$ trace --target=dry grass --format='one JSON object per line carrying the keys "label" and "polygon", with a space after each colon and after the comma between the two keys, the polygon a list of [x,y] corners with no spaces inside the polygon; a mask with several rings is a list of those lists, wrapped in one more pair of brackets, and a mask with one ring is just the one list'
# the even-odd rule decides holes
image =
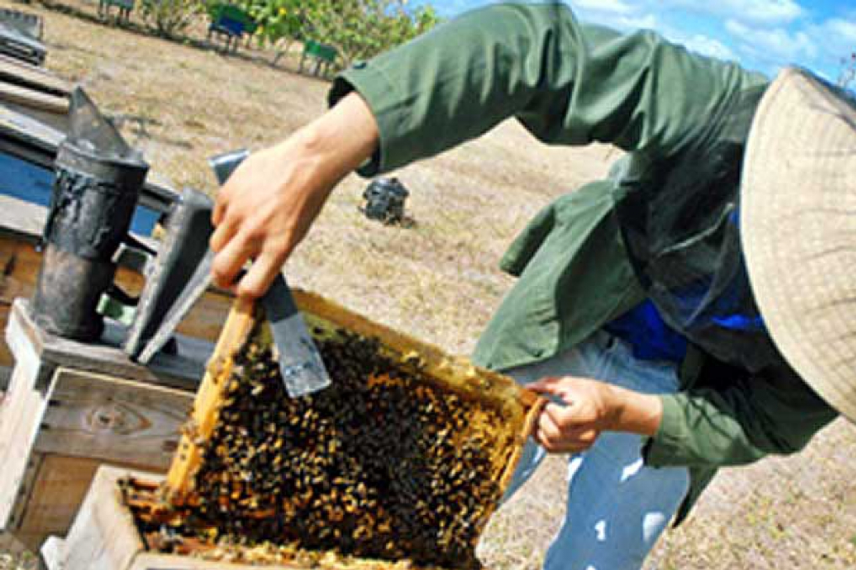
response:
{"label": "dry grass", "polygon": [[[543,147],[516,125],[509,121],[481,139],[435,159],[410,166],[396,173],[412,192],[407,211],[418,223],[411,229],[385,227],[365,219],[357,210],[366,181],[350,176],[333,195],[315,227],[286,268],[293,283],[315,290],[366,315],[457,353],[467,353],[512,280],[495,269],[497,260],[513,236],[551,197],[604,174],[614,154],[609,148],[568,149]],[[323,111],[327,83],[269,66],[270,53],[243,50],[242,57],[224,57],[212,51],[102,25],[34,4],[24,8],[45,16],[50,69],[81,83],[107,113],[143,117],[147,122],[145,129],[130,121],[123,127],[127,138],[145,152],[156,173],[179,187],[188,185],[214,192],[214,181],[206,166],[206,157],[239,147],[261,148],[284,137]],[[650,569],[821,568],[856,568],[856,462],[851,451],[856,447],[856,430],[840,421],[822,434],[805,452],[793,458],[768,460],[750,468],[723,473],[705,495],[691,520],[662,540],[646,567]],[[563,459],[551,458],[534,478],[493,520],[480,549],[487,564],[496,569],[535,568],[557,527],[565,501]],[[94,15],[95,3],[70,4],[75,9]],[[286,65],[295,68],[293,57]]]}

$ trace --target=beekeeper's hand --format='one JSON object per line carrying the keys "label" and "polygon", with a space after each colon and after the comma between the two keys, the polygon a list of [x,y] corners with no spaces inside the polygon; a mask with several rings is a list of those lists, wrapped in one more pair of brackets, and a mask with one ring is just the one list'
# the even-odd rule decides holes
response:
{"label": "beekeeper's hand", "polygon": [[[352,92],[326,113],[279,144],[252,154],[240,165],[219,192],[212,218],[215,229],[209,244],[216,254],[212,270],[215,283],[223,288],[235,285],[237,295],[246,298],[257,298],[264,294],[289,256],[308,231],[331,191],[340,180],[372,155],[378,144],[378,130],[376,122],[364,99]],[[249,271],[235,284],[235,278],[248,260],[254,260]]]}
{"label": "beekeeper's hand", "polygon": [[621,431],[653,436],[658,429],[662,416],[662,403],[656,395],[643,394],[591,379],[571,377],[543,379],[526,387],[542,395],[553,396],[562,403],[550,402],[545,406],[535,426],[533,436],[548,452],[581,452],[592,446],[602,431]]}

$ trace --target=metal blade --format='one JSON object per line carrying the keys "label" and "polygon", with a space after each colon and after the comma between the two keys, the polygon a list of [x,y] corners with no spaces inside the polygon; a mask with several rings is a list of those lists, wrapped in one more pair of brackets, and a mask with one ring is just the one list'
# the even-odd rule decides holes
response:
{"label": "metal blade", "polygon": [[184,287],[181,293],[167,313],[157,331],[147,343],[137,358],[138,362],[146,365],[153,357],[166,343],[172,335],[179,322],[186,316],[194,305],[209,287],[212,281],[211,271],[215,253],[209,249]]}
{"label": "metal blade", "polygon": [[[155,346],[146,353],[146,360],[168,340],[184,315],[176,312],[173,308],[184,292],[202,277],[198,265],[209,255],[208,240],[212,233],[211,216],[213,205],[211,198],[200,192],[185,187],[168,222],[165,238],[155,259],[151,260],[146,269],[146,285],[140,297],[133,323],[122,347],[132,359],[138,360],[149,342],[156,336]],[[184,299],[181,309],[189,309],[193,304]]]}
{"label": "metal blade", "polygon": [[291,292],[283,276],[279,273],[267,293],[261,301],[270,325],[275,346],[278,353],[276,356],[286,389],[290,397],[295,398],[316,392],[330,386],[330,378],[315,344],[296,305]]}
{"label": "metal blade", "polygon": [[[278,361],[285,388],[289,396],[293,398],[304,396],[330,386],[330,378],[315,344],[297,307],[284,277],[280,272],[261,302],[269,321],[276,350],[275,357]],[[231,174],[250,153],[242,149],[211,158],[209,162],[220,185],[224,184]],[[210,261],[207,267],[210,274]]]}

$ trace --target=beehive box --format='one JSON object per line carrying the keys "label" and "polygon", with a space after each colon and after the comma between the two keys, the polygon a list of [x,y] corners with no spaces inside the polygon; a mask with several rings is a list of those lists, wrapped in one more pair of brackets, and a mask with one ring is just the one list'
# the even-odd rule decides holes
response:
{"label": "beehive box", "polygon": [[290,567],[368,568],[478,568],[474,552],[477,540],[506,487],[539,406],[539,399],[504,376],[474,367],[468,361],[446,356],[438,349],[371,322],[312,294],[299,294],[298,301],[332,378],[332,386],[318,394],[291,400],[285,393],[274,356],[269,328],[260,309],[239,301],[232,310],[194,405],[194,410],[164,485],[158,489],[137,480],[124,486],[123,493],[148,550],[225,562],[281,564]]}

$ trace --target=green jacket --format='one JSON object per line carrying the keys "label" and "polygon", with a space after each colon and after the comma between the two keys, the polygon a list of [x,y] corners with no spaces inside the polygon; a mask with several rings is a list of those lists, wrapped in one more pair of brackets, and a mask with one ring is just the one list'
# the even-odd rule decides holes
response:
{"label": "green jacket", "polygon": [[[511,246],[500,266],[518,278],[479,342],[473,359],[480,365],[501,370],[547,358],[578,343],[611,320],[645,299],[628,259],[613,210],[616,199],[621,199],[621,181],[655,165],[676,159],[684,149],[715,144],[704,125],[730,101],[746,91],[765,87],[767,79],[731,64],[694,55],[648,31],[623,36],[607,28],[579,24],[564,3],[527,4],[507,3],[472,11],[399,48],[357,65],[338,76],[329,95],[331,103],[355,88],[368,103],[378,122],[380,134],[379,152],[359,171],[369,177],[435,154],[481,134],[513,115],[538,139],[550,144],[581,145],[597,141],[616,145],[629,153],[610,180],[595,182],[555,201],[542,211]],[[729,373],[727,378],[703,378],[720,369],[707,366],[704,355],[692,348],[682,368],[683,391],[662,397],[664,416],[658,433],[646,444],[645,459],[650,466],[689,466],[693,478],[690,494],[678,516],[680,522],[718,467],[750,463],[770,453],[789,453],[801,449],[813,434],[837,415],[802,382],[791,377],[761,378]]]}

